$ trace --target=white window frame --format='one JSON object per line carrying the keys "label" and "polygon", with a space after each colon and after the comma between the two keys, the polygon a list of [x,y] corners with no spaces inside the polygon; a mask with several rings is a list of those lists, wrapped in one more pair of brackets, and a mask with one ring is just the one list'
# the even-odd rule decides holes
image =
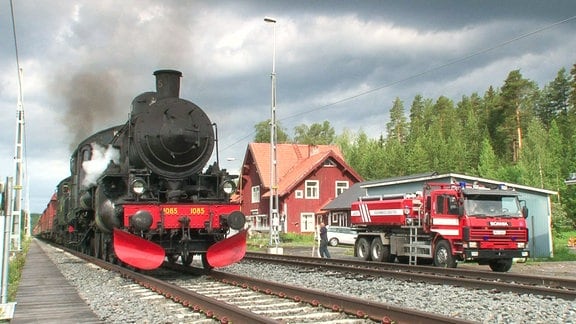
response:
{"label": "white window frame", "polygon": [[259,203],[260,201],[260,186],[258,185],[256,186],[252,186],[251,191],[251,202],[254,203]]}
{"label": "white window frame", "polygon": [[312,212],[302,212],[300,215],[301,232],[306,233],[316,232],[315,231],[315,214]]}
{"label": "white window frame", "polygon": [[295,198],[298,199],[302,199],[304,196],[303,190],[295,190]]}
{"label": "white window frame", "polygon": [[335,194],[336,198],[338,196],[346,190],[349,189],[349,182],[347,181],[336,181],[335,184]]}
{"label": "white window frame", "polygon": [[319,180],[306,180],[305,183],[305,199],[319,199],[320,194],[319,193],[320,186],[319,185]]}

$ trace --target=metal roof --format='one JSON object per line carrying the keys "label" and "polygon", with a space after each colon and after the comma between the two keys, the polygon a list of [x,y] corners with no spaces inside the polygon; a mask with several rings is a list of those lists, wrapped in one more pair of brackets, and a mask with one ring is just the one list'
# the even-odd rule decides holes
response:
{"label": "metal roof", "polygon": [[520,189],[526,191],[537,192],[550,195],[557,195],[558,192],[549,190],[505,182],[460,174],[454,173],[450,173],[438,175],[436,172],[431,173],[402,177],[398,177],[359,183],[363,188],[380,187],[422,181],[431,181],[446,178],[453,178],[462,179],[470,181],[477,181],[483,183],[493,184],[496,185],[503,184],[511,188]]}
{"label": "metal roof", "polygon": [[322,210],[349,210],[352,203],[358,200],[358,197],[365,196],[367,191],[360,186],[364,182],[358,182],[348,189],[343,192],[329,203],[322,208]]}

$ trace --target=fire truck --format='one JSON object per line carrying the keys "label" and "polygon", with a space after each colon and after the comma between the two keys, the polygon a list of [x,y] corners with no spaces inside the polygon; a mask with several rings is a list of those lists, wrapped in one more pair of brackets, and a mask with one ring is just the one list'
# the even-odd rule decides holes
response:
{"label": "fire truck", "polygon": [[494,272],[507,272],[511,268],[514,258],[529,258],[527,221],[528,211],[524,202],[520,202],[517,192],[502,185],[491,188],[463,182],[461,183],[425,183],[423,191],[410,194],[363,197],[351,205],[351,223],[358,231],[354,251],[355,256],[368,261],[398,262],[412,264],[433,264],[440,267],[455,268],[460,261],[474,261],[481,265],[488,265]]}

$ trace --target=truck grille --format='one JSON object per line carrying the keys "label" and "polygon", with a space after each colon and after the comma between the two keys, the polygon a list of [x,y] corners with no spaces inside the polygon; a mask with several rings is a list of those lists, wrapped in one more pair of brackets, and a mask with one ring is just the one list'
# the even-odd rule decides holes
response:
{"label": "truck grille", "polygon": [[525,229],[512,229],[492,228],[484,229],[486,228],[478,229],[473,228],[469,230],[469,241],[480,241],[501,242],[505,242],[516,241],[523,242],[527,241],[527,234]]}

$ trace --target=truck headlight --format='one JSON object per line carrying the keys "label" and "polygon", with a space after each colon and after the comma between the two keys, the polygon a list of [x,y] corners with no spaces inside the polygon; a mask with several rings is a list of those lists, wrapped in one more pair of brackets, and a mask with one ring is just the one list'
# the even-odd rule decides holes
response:
{"label": "truck headlight", "polygon": [[478,242],[468,242],[468,248],[478,248]]}
{"label": "truck headlight", "polygon": [[524,249],[526,247],[526,243],[524,242],[518,242],[517,245],[518,248]]}

